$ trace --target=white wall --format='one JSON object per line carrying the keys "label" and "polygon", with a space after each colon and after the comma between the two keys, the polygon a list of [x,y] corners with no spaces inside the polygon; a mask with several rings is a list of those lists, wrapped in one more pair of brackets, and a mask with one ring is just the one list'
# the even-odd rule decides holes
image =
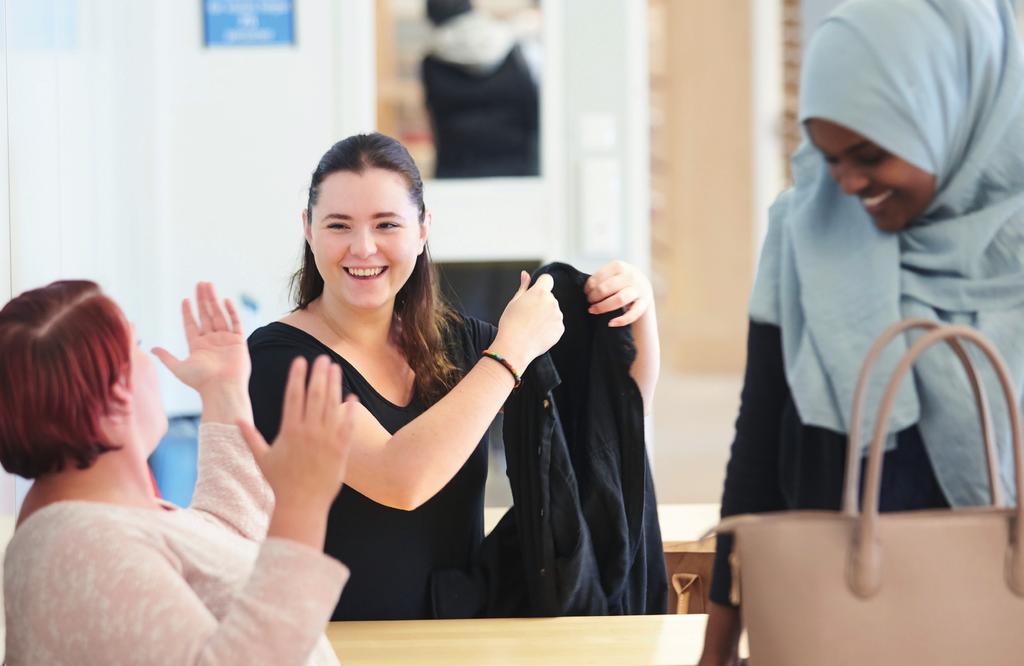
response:
{"label": "white wall", "polygon": [[[214,280],[223,295],[257,304],[245,317],[250,327],[278,317],[287,308],[286,285],[301,250],[299,216],[309,176],[321,154],[342,135],[371,128],[374,102],[345,96],[344,86],[365,85],[372,71],[372,0],[296,3],[296,47],[205,48],[202,44],[201,3],[163,0],[124,3],[117,0],[8,0],[7,32],[11,35],[9,87],[13,289],[16,293],[64,276],[96,279],[125,308],[146,347],[158,344],[184,351],[178,304],[199,279]],[[197,399],[165,373],[161,380],[170,413],[196,411]]]}
{"label": "white wall", "polygon": [[150,240],[152,139],[152,54],[147,34],[153,19],[151,8],[143,4],[101,0],[79,3],[69,0],[8,0],[8,86],[10,161],[10,207],[12,230],[12,289],[16,293],[61,277],[87,277],[101,282],[144,327],[150,320],[148,302],[155,277],[148,269],[152,245]]}
{"label": "white wall", "polygon": [[[5,302],[11,297],[11,282],[9,204],[7,116],[6,104],[0,104],[0,301]],[[9,519],[14,513],[14,477],[0,469],[0,552],[9,533],[4,523],[5,519]],[[0,30],[0,99],[7,99],[7,55],[6,30]],[[0,3],[0,24],[7,25],[5,16],[6,6]]]}
{"label": "white wall", "polygon": [[648,269],[649,259],[650,204],[647,40],[646,25],[646,3],[611,0],[572,1],[563,0],[557,4],[562,15],[557,43],[561,45],[560,81],[563,107],[550,132],[561,135],[565,158],[561,189],[566,196],[564,209],[566,258],[588,270],[619,256]]}
{"label": "white wall", "polygon": [[[8,153],[8,117],[7,104],[3,102],[0,106],[0,297],[5,303],[11,296],[11,261],[9,204]],[[6,29],[0,31],[0,99],[7,99],[7,48]],[[7,20],[3,17],[6,10],[6,0],[0,3],[0,25],[6,28]]]}
{"label": "white wall", "polygon": [[[155,16],[151,5],[110,0],[5,0],[6,113],[7,144],[2,165],[11,169],[3,180],[4,213],[9,213],[10,247],[5,296],[65,277],[95,279],[122,304],[144,340],[156,340],[158,330],[153,295],[159,288],[159,277],[150,268],[155,247],[153,243],[153,54],[150,36]],[[23,479],[0,479],[0,490],[17,511],[30,484]]]}
{"label": "white wall", "polygon": [[[159,300],[160,337],[179,350],[184,347],[177,304],[198,279],[214,281],[222,295],[239,299],[244,293],[259,309],[248,313],[250,327],[277,318],[288,309],[287,285],[301,252],[300,214],[310,175],[323,152],[341,136],[342,128],[339,59],[361,58],[361,50],[339,50],[336,28],[352,26],[339,18],[329,2],[297,2],[296,47],[205,49],[198,42],[201,6],[199,2],[159,2],[156,35],[156,162],[154,218],[159,250],[153,270],[162,276]],[[165,396],[171,411],[196,410],[195,396],[167,382]],[[347,122],[361,121],[349,111]]]}
{"label": "white wall", "polygon": [[[8,115],[6,104],[0,104],[0,300],[6,302],[11,296],[11,268],[8,165],[8,139],[7,135]],[[0,469],[0,574],[3,570],[3,562],[6,546],[13,533],[15,509],[15,477]],[[7,37],[6,0],[0,2],[0,34],[0,99],[7,99]],[[0,615],[0,661],[4,659],[5,631],[5,619]],[[0,585],[0,607],[3,607],[3,591]]]}

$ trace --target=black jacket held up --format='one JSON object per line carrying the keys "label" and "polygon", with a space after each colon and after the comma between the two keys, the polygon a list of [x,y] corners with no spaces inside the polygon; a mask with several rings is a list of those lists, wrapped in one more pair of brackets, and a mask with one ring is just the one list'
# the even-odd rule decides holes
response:
{"label": "black jacket held up", "polygon": [[629,329],[607,327],[614,314],[591,316],[582,288],[588,276],[567,265],[555,263],[537,270],[533,279],[546,272],[554,278],[554,294],[564,314],[565,334],[549,353],[535,360],[525,372],[522,386],[506,401],[504,417],[505,452],[514,505],[486,539],[471,570],[436,571],[430,585],[436,618],[664,613],[667,605],[667,584],[655,495],[645,447],[642,396],[628,372],[637,352]]}

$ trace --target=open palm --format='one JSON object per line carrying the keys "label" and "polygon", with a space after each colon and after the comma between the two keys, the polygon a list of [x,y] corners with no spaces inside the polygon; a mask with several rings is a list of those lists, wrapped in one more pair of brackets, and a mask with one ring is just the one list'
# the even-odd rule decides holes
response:
{"label": "open palm", "polygon": [[182,301],[182,315],[189,355],[182,361],[160,347],[153,350],[158,357],[178,379],[199,392],[210,386],[234,383],[246,383],[249,377],[251,364],[245,339],[237,312],[229,299],[225,299],[222,309],[212,283],[200,282],[196,288],[196,304],[199,316],[198,324],[193,314],[191,304],[187,298]]}

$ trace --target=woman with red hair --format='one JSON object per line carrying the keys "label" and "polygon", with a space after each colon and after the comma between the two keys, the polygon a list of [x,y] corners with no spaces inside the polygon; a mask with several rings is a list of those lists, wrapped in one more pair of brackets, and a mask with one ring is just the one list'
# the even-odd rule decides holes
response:
{"label": "woman with red hair", "polygon": [[341,487],[347,462],[351,402],[341,403],[341,369],[321,356],[307,373],[307,361],[297,358],[288,377],[280,434],[270,448],[254,429],[247,390],[250,362],[239,320],[230,300],[220,306],[210,283],[197,285],[198,323],[187,298],[181,306],[190,355],[181,361],[162,348],[152,351],[179,379],[199,392],[203,403],[198,478],[191,508],[179,510],[153,496],[146,461],[168,425],[161,407],[155,364],[132,340],[133,329],[120,310],[92,281],[63,281],[19,295],[0,310],[0,363],[6,379],[0,385],[0,462],[7,471],[35,480],[25,499],[6,557],[4,580],[8,664],[139,664],[338,663],[322,632],[348,576],[348,568],[322,552],[328,509]]}

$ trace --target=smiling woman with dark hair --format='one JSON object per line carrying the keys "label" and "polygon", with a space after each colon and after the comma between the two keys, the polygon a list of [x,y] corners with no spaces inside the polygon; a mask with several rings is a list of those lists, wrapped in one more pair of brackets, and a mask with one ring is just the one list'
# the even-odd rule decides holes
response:
{"label": "smiling woman with dark hair", "polygon": [[[467,569],[482,541],[488,428],[530,363],[556,343],[564,329],[550,274],[540,276],[532,286],[525,272],[496,326],[456,312],[441,300],[427,246],[432,217],[424,202],[423,183],[413,158],[396,139],[378,133],[348,137],[325,152],[312,175],[307,205],[302,212],[303,261],[295,280],[295,311],[253,332],[249,340],[253,369],[250,390],[257,426],[269,440],[280,428],[272,406],[280,402],[288,366],[296,356],[327,354],[345,368],[344,394],[357,396],[352,453],[345,489],[337,496],[330,514],[325,550],[350,566],[353,575],[332,619],[416,619],[433,617],[428,584],[433,570]],[[585,290],[592,316],[627,308],[608,323],[620,327],[636,322],[637,356],[631,370],[648,407],[657,377],[657,341],[650,282],[633,267],[614,261],[588,279]]]}
{"label": "smiling woman with dark hair", "polygon": [[[854,386],[863,359],[878,334],[900,319],[917,318],[974,326],[996,343],[1009,366],[1018,392],[1024,381],[1024,63],[1011,5],[1005,0],[853,0],[842,5],[818,29],[808,47],[801,79],[800,114],[806,140],[793,157],[794,185],[774,203],[752,298],[745,381],[722,501],[722,515],[802,508],[839,509]],[[889,428],[881,492],[881,510],[978,505],[990,502],[984,452],[976,446],[977,414],[971,391],[954,355],[938,351],[922,356],[898,395]],[[730,604],[729,536],[721,535],[711,594],[712,603],[702,664],[734,664],[740,627],[738,608]],[[1005,406],[991,405],[1003,484],[1010,498],[1015,494]],[[879,397],[882,384],[916,333],[885,352],[867,395]]]}

